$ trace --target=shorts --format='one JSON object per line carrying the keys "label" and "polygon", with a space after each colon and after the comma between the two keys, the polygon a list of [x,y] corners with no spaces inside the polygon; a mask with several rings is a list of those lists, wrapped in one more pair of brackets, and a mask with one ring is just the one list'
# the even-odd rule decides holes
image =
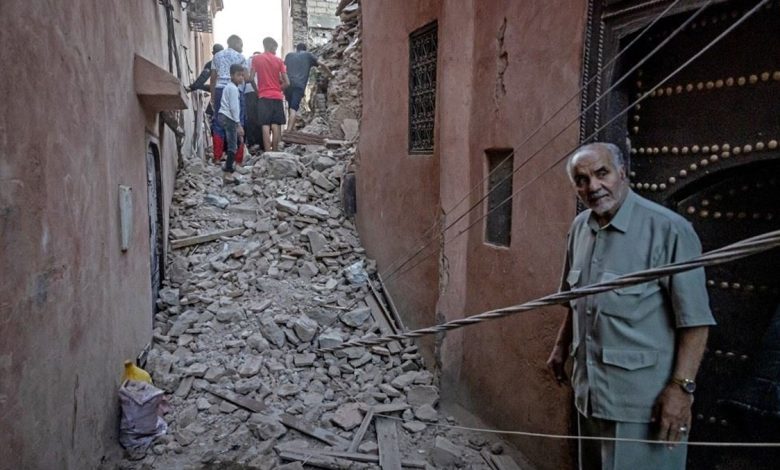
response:
{"label": "shorts", "polygon": [[301,102],[305,94],[305,89],[300,87],[290,86],[284,92],[289,107],[294,110],[298,111]]}
{"label": "shorts", "polygon": [[271,125],[282,125],[286,123],[283,100],[279,100],[266,98],[259,98],[257,105],[258,124],[262,126]]}

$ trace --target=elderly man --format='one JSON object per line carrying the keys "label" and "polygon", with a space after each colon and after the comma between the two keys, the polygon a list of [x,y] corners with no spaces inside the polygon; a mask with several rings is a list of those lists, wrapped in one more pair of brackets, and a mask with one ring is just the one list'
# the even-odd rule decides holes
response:
{"label": "elderly man", "polygon": [[[574,360],[572,379],[580,436],[676,441],[685,440],[691,425],[691,408],[697,371],[706,345],[709,326],[715,323],[710,311],[703,268],[639,285],[624,288],[572,301],[547,364],[560,385],[568,381],[564,367],[569,354]],[[579,148],[568,161],[567,170],[578,196],[588,209],[577,216],[571,227],[561,290],[567,290],[611,279],[621,275],[692,258],[700,254],[701,244],[691,225],[680,216],[630,191],[624,162],[620,150],[613,144],[595,143]],[[579,443],[580,469],[685,469],[686,445],[670,446],[608,440],[583,440]]]}

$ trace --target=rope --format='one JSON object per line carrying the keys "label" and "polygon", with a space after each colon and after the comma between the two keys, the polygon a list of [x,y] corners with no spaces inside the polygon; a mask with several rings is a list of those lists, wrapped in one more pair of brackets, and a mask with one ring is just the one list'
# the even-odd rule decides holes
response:
{"label": "rope", "polygon": [[[425,423],[425,424],[437,427],[463,430],[476,432],[544,438],[567,440],[595,440],[600,441],[623,442],[641,443],[663,445],[681,445],[705,447],[780,447],[780,442],[725,442],[691,441],[685,442],[629,438],[598,437],[594,436],[585,436],[518,431],[511,431],[485,428],[481,428],[433,423]],[[400,421],[405,419],[383,414],[375,414],[374,416]]]}
{"label": "rope", "polygon": [[[653,92],[670,80],[691,63],[697,59],[760,9],[760,8],[770,0],[762,0],[738,20],[721,33],[714,39],[650,89],[635,100],[588,136],[583,143],[591,140],[615,121],[624,115],[636,105],[642,102]],[[474,221],[450,239],[446,241],[445,245],[458,238],[484,219],[491,213],[510,201],[545,174],[553,169],[564,160],[575,152],[579,146],[577,146],[558,159],[508,197]],[[433,251],[405,270],[400,272],[400,267],[385,278],[388,282],[395,277],[407,273],[437,252]],[[445,227],[442,233],[451,227],[470,211],[478,205],[474,206],[452,223]],[[519,171],[523,164],[514,171]]]}
{"label": "rope", "polygon": [[579,298],[604,292],[627,286],[640,284],[694,269],[726,263],[772,249],[780,246],[780,229],[743,240],[703,254],[692,259],[632,273],[624,275],[609,281],[594,284],[580,288],[548,295],[525,303],[489,311],[426,328],[375,338],[365,338],[349,341],[336,347],[320,349],[321,354],[354,346],[375,346],[395,341],[421,337],[444,332],[479,323],[558,304],[562,304]]}
{"label": "rope", "polygon": [[[526,144],[564,110],[585,89],[589,86],[598,78],[598,73],[589,79],[562,105],[521,141],[517,146],[521,148]],[[626,52],[643,37],[659,21],[682,0],[674,0],[667,8],[662,11],[638,34],[604,66],[604,70],[609,70],[617,61]],[[480,187],[505,163],[516,154],[513,150],[480,181],[476,184],[458,201],[448,210],[444,211],[445,218],[467,200],[470,195]],[[633,72],[633,68],[621,77],[612,88],[599,96],[572,121],[563,128],[566,129],[583,116],[615,87],[629,76]],[[439,225],[438,218],[424,233],[420,238],[424,241]],[[385,268],[383,276],[392,270],[391,275],[395,272],[393,265],[403,258],[399,258]],[[679,28],[671,34],[659,47],[661,47],[683,29]],[[430,242],[422,245],[409,259],[413,258],[428,246]],[[540,153],[541,149],[526,160],[523,165]],[[646,58],[651,57],[656,51],[652,51]],[[548,141],[542,148],[543,149],[552,142]],[[707,3],[698,10],[702,12]],[[465,212],[471,212],[472,208]],[[641,65],[640,62],[635,68]],[[697,16],[698,12],[693,17]]]}

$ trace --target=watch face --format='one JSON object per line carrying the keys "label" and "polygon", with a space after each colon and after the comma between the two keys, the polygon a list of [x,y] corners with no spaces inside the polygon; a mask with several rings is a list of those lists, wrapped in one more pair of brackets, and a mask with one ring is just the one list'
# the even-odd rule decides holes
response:
{"label": "watch face", "polygon": [[683,387],[686,392],[691,394],[695,392],[696,386],[695,382],[691,381],[686,381],[683,386]]}

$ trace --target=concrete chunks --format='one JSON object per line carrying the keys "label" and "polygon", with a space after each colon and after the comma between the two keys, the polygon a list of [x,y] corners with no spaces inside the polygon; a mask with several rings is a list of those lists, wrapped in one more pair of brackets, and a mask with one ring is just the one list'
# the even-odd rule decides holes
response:
{"label": "concrete chunks", "polygon": [[294,321],[293,328],[296,334],[301,341],[308,342],[312,340],[317,333],[318,325],[316,321],[304,315],[298,318]]}
{"label": "concrete chunks", "polygon": [[437,436],[435,440],[434,447],[431,453],[431,459],[434,465],[438,468],[452,468],[461,467],[463,463],[461,450],[445,437]]}
{"label": "concrete chunks", "polygon": [[367,306],[362,308],[356,309],[345,313],[340,316],[341,321],[347,325],[352,327],[357,328],[361,326],[368,320],[371,315],[371,310]]}
{"label": "concrete chunks", "polygon": [[360,407],[358,403],[347,403],[338,408],[331,419],[333,423],[345,430],[348,431],[360,425],[363,419],[362,415],[360,411]]}
{"label": "concrete chunks", "polygon": [[296,156],[285,152],[266,152],[260,157],[266,160],[267,164],[268,176],[273,179],[294,178],[298,176],[299,172],[298,162]]}
{"label": "concrete chunks", "polygon": [[265,318],[260,322],[259,328],[262,334],[269,342],[277,347],[282,347],[286,341],[284,332],[279,327],[272,318]]}
{"label": "concrete chunks", "polygon": [[407,393],[407,402],[413,407],[418,407],[424,405],[434,406],[438,403],[439,397],[439,392],[437,387],[431,386],[411,386]]}

